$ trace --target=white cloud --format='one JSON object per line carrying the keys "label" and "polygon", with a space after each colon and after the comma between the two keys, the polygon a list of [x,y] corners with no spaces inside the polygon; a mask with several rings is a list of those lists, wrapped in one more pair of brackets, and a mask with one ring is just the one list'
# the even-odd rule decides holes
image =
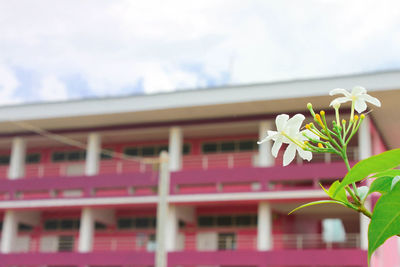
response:
{"label": "white cloud", "polygon": [[[207,78],[223,82],[223,73],[231,72],[231,83],[246,83],[366,71],[384,67],[390,63],[400,66],[400,38],[397,33],[400,23],[400,2],[394,0],[382,2],[366,0],[350,1],[327,1],[305,0],[296,2],[290,1],[241,1],[235,0],[208,1],[158,0],[140,1],[122,0],[116,1],[96,0],[76,1],[19,0],[0,2],[0,52],[0,61],[19,67],[34,70],[39,80],[51,77],[59,82],[66,77],[77,74],[84,78],[93,95],[112,95],[125,93],[124,89],[133,87],[141,80],[146,92],[169,91],[178,88],[200,87],[207,84]],[[199,65],[202,71],[190,69],[188,65]]]}
{"label": "white cloud", "polygon": [[39,99],[43,101],[51,101],[64,100],[68,99],[68,94],[67,89],[64,83],[63,83],[55,77],[53,76],[47,76],[42,79],[40,87],[37,92],[39,96]]}
{"label": "white cloud", "polygon": [[15,92],[18,86],[19,86],[19,82],[13,71],[5,65],[4,64],[0,64],[0,103],[3,104],[11,104],[20,102],[21,100],[20,98],[15,96]]}

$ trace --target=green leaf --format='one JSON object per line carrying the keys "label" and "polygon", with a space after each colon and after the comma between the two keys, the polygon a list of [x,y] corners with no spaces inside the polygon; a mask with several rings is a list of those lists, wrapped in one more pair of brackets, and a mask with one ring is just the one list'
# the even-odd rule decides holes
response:
{"label": "green leaf", "polygon": [[335,196],[341,189],[350,184],[356,182],[360,181],[372,174],[385,171],[391,169],[400,165],[400,149],[393,149],[395,150],[390,150],[374,156],[368,158],[358,162],[346,175],[343,179],[339,187],[338,187],[333,195]]}
{"label": "green leaf", "polygon": [[400,184],[397,184],[393,189],[393,190],[380,197],[375,206],[372,216],[368,231],[368,239],[369,243],[368,250],[368,261],[370,260],[371,256],[375,250],[381,246],[387,239],[393,236],[400,234]]}
{"label": "green leaf", "polygon": [[400,170],[396,169],[389,169],[391,170],[386,170],[382,172],[379,172],[369,178],[376,178],[388,176],[392,177],[397,176],[399,176],[400,174]]}
{"label": "green leaf", "polygon": [[347,205],[339,201],[333,200],[322,200],[320,201],[316,201],[308,203],[305,204],[298,207],[294,209],[290,212],[288,213],[290,214],[300,209],[310,206],[321,204],[338,204],[347,207]]}
{"label": "green leaf", "polygon": [[340,187],[340,181],[337,180],[331,185],[329,189],[328,194],[332,199],[345,203],[349,203],[346,193],[345,189],[342,187],[341,189],[337,189]]}
{"label": "green leaf", "polygon": [[380,177],[376,179],[371,183],[368,195],[374,192],[378,192],[382,194],[385,194],[391,191],[391,187],[393,179],[393,177],[387,176],[385,177]]}

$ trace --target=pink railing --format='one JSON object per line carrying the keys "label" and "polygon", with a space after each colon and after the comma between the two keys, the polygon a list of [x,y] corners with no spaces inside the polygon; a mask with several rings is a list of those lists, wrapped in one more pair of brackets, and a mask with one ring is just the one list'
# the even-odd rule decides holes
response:
{"label": "pink railing", "polygon": [[[342,242],[334,242],[324,241],[322,234],[273,234],[273,250],[288,250],[325,249],[353,249],[360,248],[360,234],[346,234],[345,240]],[[185,243],[182,250],[208,251],[223,250],[257,250],[257,234],[242,234],[238,233],[232,238],[218,238],[217,243],[213,244],[208,244],[204,247],[198,247],[199,245],[196,234],[185,236]]]}
{"label": "pink railing", "polygon": [[[202,155],[189,155],[183,156],[182,163],[183,170],[202,170],[225,169],[252,167],[257,165],[258,157],[258,152],[237,152],[235,153],[201,154]],[[82,160],[77,162],[50,163],[40,164],[27,164],[25,167],[25,178],[38,178],[72,176],[77,176],[84,175],[85,169],[85,164]],[[147,164],[142,161],[113,159],[109,160],[101,160],[98,173],[103,174],[143,173],[151,171],[153,168],[151,164]],[[312,163],[329,163],[341,160],[337,155],[325,154],[314,154]],[[348,151],[349,161],[355,161],[358,159],[358,147],[349,147]],[[0,178],[7,178],[8,166],[0,166]],[[296,160],[297,165],[308,164],[308,162],[303,160],[298,156]],[[282,157],[280,155],[275,161],[275,166],[282,166]]]}
{"label": "pink railing", "polygon": [[155,247],[154,246],[154,242],[150,240],[148,235],[139,236],[132,235],[128,236],[107,236],[95,237],[93,245],[93,251],[153,251]]}
{"label": "pink railing", "polygon": [[354,233],[350,234],[346,234],[344,242],[334,242],[324,241],[323,235],[319,234],[286,234],[274,235],[273,238],[274,249],[295,249],[299,250],[308,249],[331,249],[354,248],[360,248],[360,235]]}
{"label": "pink railing", "polygon": [[220,168],[228,168],[228,169],[240,167],[250,167],[254,165],[255,157],[258,154],[254,152],[238,152],[236,153],[224,153],[212,154],[192,155],[188,155],[183,157],[183,161],[182,165],[184,170],[196,169],[200,169],[204,170]]}

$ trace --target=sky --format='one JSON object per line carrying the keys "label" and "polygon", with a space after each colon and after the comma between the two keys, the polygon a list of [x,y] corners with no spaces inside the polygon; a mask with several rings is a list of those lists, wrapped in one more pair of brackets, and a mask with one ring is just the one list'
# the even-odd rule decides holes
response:
{"label": "sky", "polygon": [[256,83],[400,69],[400,1],[338,0],[308,0],[286,1],[249,0],[245,1],[226,0],[148,0],[144,1],[134,0],[49,0],[0,0],[0,105],[33,102],[156,93],[187,89],[198,89],[217,86]]}

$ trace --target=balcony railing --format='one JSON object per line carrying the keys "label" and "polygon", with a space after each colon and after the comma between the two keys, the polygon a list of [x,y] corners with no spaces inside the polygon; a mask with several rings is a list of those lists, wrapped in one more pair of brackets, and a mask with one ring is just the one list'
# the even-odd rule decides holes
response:
{"label": "balcony railing", "polygon": [[151,251],[155,251],[155,241],[150,239],[148,234],[143,235],[121,236],[99,237],[95,237],[93,245],[93,251]]}
{"label": "balcony railing", "polygon": [[[227,169],[253,167],[258,165],[258,152],[237,152],[235,153],[201,154],[202,155],[185,155],[182,159],[182,170],[204,170]],[[85,172],[85,163],[81,161],[76,162],[51,163],[41,164],[27,164],[25,167],[25,178],[49,178],[71,176],[82,176]],[[119,159],[101,160],[99,167],[99,174],[106,174],[142,173],[151,172],[153,169],[152,165],[137,161]],[[330,154],[314,154],[313,159],[310,163],[329,163],[341,160],[339,156]],[[350,161],[356,161],[358,158],[358,147],[348,147],[348,156]],[[7,178],[8,166],[0,166],[0,178]],[[299,156],[294,163],[298,165],[309,164],[309,162],[302,160]],[[280,154],[275,161],[275,166],[282,166],[282,157]]]}
{"label": "balcony railing", "polygon": [[[360,235],[354,233],[350,234],[346,234],[344,242],[335,242],[325,241],[322,234],[273,234],[273,250],[294,250],[321,249],[353,249],[360,248]],[[184,247],[179,248],[182,250],[209,251],[226,250],[257,250],[257,234],[243,234],[239,233],[235,234],[229,238],[219,236],[215,232],[215,239],[211,238],[202,242],[196,235],[185,236]]]}
{"label": "balcony railing", "polygon": [[332,249],[355,248],[360,248],[360,235],[353,233],[351,234],[346,234],[345,239],[341,242],[324,241],[323,235],[319,234],[288,234],[274,235],[273,239],[274,245],[274,249],[295,249],[299,250],[308,249]]}

